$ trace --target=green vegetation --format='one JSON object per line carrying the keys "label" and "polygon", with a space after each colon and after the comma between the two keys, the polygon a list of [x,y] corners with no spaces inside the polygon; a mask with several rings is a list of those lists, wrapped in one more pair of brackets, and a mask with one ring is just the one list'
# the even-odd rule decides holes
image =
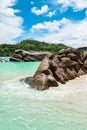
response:
{"label": "green vegetation", "polygon": [[87,47],[82,47],[77,49],[82,52],[86,50],[87,52]]}
{"label": "green vegetation", "polygon": [[14,45],[8,44],[1,44],[0,47],[0,56],[10,56],[15,53],[13,52],[18,49],[22,49],[28,51],[48,51],[54,53],[52,54],[57,54],[59,50],[64,49],[69,47],[63,44],[51,44],[43,42],[32,40],[24,40],[19,43]]}

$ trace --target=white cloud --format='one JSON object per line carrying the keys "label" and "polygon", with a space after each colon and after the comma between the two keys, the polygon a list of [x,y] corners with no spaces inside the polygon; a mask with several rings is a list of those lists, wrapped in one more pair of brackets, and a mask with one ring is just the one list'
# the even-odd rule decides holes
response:
{"label": "white cloud", "polygon": [[49,10],[48,5],[45,5],[41,7],[41,9],[36,8],[38,7],[33,7],[31,10],[31,12],[35,14],[35,15],[39,15],[46,14],[48,11]]}
{"label": "white cloud", "polygon": [[46,15],[49,17],[50,17],[54,16],[56,12],[54,10],[53,12],[51,11]]}
{"label": "white cloud", "polygon": [[54,19],[52,23],[51,21],[47,22],[39,23],[35,25],[33,25],[31,29],[30,28],[31,32],[33,32],[43,30],[43,31],[52,32],[58,32],[60,27],[60,26],[64,26],[68,21],[67,19],[63,18],[63,19],[59,21],[55,20]]}
{"label": "white cloud", "polygon": [[32,5],[35,3],[32,1],[29,3]]}
{"label": "white cloud", "polygon": [[0,9],[3,9],[8,7],[9,5],[10,7],[13,6],[16,2],[17,0],[0,0]]}
{"label": "white cloud", "polygon": [[12,6],[16,4],[16,0],[1,0],[0,3],[0,43],[12,43],[16,40],[13,40],[21,36],[22,32],[23,32],[22,28],[22,24],[23,20],[21,17],[15,15],[17,14],[14,14],[19,12],[19,10],[13,9]]}
{"label": "white cloud", "polygon": [[39,23],[35,25],[32,26],[31,31],[33,32],[41,30],[45,30],[44,31],[46,30],[52,32],[53,31],[57,31],[59,28],[59,22],[58,22],[55,20],[52,22],[48,21],[50,22]]}
{"label": "white cloud", "polygon": [[53,22],[49,21],[50,22],[39,23],[35,25],[32,26],[31,31],[32,31],[31,34],[28,35],[30,35],[29,38],[33,38],[37,40],[53,43],[63,43],[70,46],[74,47],[87,46],[87,27],[86,29],[87,24],[87,20],[86,18],[83,20],[77,22],[68,20],[68,19],[63,18],[63,19],[58,21],[54,20]]}
{"label": "white cloud", "polygon": [[87,8],[87,0],[51,0],[52,3],[57,5],[61,4],[62,5],[62,9],[70,7],[72,7],[74,11],[84,10],[82,9]]}

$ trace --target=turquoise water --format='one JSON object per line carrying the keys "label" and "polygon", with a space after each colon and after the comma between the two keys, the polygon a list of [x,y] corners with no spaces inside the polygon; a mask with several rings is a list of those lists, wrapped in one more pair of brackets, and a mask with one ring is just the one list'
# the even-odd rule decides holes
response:
{"label": "turquoise water", "polygon": [[[87,102],[87,98],[84,96],[80,98],[79,97],[81,96],[74,98],[73,94],[73,90],[75,94],[75,90],[71,88],[67,90],[68,89],[63,87],[63,89],[59,88],[58,92],[54,89],[50,89],[42,92],[34,89],[32,89],[27,85],[20,81],[21,78],[29,76],[32,76],[38,67],[40,63],[40,62],[17,63],[16,63],[9,62],[5,63],[0,63],[0,130],[87,130]],[[86,87],[84,85],[82,91],[84,92],[86,91]]]}

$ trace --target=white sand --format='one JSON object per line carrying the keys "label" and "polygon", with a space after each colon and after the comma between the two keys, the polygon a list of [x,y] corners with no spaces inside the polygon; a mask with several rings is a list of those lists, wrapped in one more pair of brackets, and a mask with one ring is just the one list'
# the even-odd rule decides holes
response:
{"label": "white sand", "polygon": [[67,89],[68,92],[72,92],[72,94],[77,93],[81,93],[85,92],[86,94],[87,90],[87,75],[82,75],[84,76],[77,77],[76,79],[70,80],[67,82],[65,83],[67,84],[60,84],[60,82],[58,87],[53,87],[49,89],[51,90],[55,91],[53,90],[58,91],[62,91],[62,90],[66,91]]}
{"label": "white sand", "polygon": [[[66,108],[66,107],[70,107],[68,108],[72,109],[72,107],[81,112],[81,111],[85,113],[87,112],[87,75],[82,75],[84,76],[77,77],[76,79],[68,81],[67,83],[63,85],[61,84],[59,84],[59,87],[49,88],[51,89],[47,90],[48,92],[50,97],[53,95],[57,101],[61,101],[61,105]],[[69,106],[68,106],[63,103],[68,103]]]}

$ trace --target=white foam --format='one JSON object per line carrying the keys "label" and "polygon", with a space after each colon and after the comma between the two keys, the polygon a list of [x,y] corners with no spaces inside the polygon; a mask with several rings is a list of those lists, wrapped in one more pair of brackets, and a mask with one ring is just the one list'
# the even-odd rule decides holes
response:
{"label": "white foam", "polygon": [[87,93],[87,75],[83,76],[79,77],[81,78],[77,78],[75,79],[70,81],[63,85],[59,84],[59,87],[52,87],[47,90],[43,91],[39,91],[35,89],[30,88],[28,85],[24,83],[19,81],[19,79],[13,80],[8,80],[2,83],[4,84],[1,85],[1,89],[5,89],[2,92],[7,95],[7,94],[10,95],[18,97],[18,96],[20,97],[21,96],[25,98],[33,99],[44,100],[60,100],[65,98],[68,97],[70,98],[71,96],[76,95],[74,94],[80,95],[84,93],[85,96]]}

